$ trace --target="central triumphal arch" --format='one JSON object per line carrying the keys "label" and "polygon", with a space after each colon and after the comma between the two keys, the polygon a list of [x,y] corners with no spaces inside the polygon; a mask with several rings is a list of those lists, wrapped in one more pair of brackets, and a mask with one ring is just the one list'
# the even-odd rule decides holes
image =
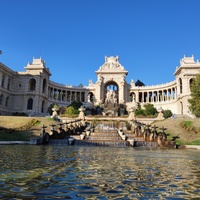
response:
{"label": "central triumphal arch", "polygon": [[96,72],[97,77],[97,81],[95,85],[95,100],[97,104],[100,103],[124,103],[128,100],[127,87],[128,85],[126,81],[126,77],[128,73],[124,68],[119,62],[119,58],[118,56],[114,57],[113,56],[109,57],[105,56],[105,63],[101,66],[99,68]]}

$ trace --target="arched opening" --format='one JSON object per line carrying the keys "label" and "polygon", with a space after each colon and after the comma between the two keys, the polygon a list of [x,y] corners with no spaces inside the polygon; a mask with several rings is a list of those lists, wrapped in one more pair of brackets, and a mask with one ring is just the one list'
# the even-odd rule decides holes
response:
{"label": "arched opening", "polygon": [[3,99],[3,94],[1,94],[0,97],[0,105],[2,105]]}
{"label": "arched opening", "polygon": [[119,91],[118,86],[115,82],[111,81],[112,82],[109,82],[105,84],[104,93],[104,102],[107,103],[118,103],[118,99]]}
{"label": "arched opening", "polygon": [[36,80],[33,78],[29,80],[29,91],[35,91],[36,85]]}
{"label": "arched opening", "polygon": [[43,80],[42,93],[45,93],[46,91],[46,79],[44,78]]}
{"label": "arched opening", "polygon": [[10,86],[11,80],[9,77],[7,85],[7,89],[10,90]]}
{"label": "arched opening", "polygon": [[1,86],[4,87],[5,83],[5,78],[6,78],[4,74],[2,77]]}
{"label": "arched opening", "polygon": [[33,99],[31,98],[29,98],[27,104],[27,110],[32,110],[33,108]]}
{"label": "arched opening", "polygon": [[192,84],[193,84],[195,79],[193,78],[192,77],[189,81],[190,91],[191,91]]}
{"label": "arched opening", "polygon": [[135,102],[136,100],[136,94],[133,92],[131,92],[129,96],[130,102]]}
{"label": "arched opening", "polygon": [[94,100],[94,94],[91,92],[89,92],[88,95],[88,102],[92,102],[93,104]]}
{"label": "arched opening", "polygon": [[182,85],[182,80],[183,79],[179,78],[179,82],[180,94],[182,94],[182,88],[183,90]]}
{"label": "arched opening", "polygon": [[7,107],[8,107],[9,99],[8,95],[6,98],[5,105]]}

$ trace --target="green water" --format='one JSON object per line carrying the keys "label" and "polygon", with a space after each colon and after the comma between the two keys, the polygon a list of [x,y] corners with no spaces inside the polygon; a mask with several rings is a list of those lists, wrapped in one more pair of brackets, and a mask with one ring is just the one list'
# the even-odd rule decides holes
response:
{"label": "green water", "polygon": [[197,150],[183,150],[179,149],[163,150],[152,150],[136,149],[128,147],[124,148],[98,147],[90,147],[55,145],[40,146],[32,145],[2,145],[0,148],[0,198],[5,199],[53,199],[57,198],[64,199],[155,199],[198,199],[200,196],[200,152]]}

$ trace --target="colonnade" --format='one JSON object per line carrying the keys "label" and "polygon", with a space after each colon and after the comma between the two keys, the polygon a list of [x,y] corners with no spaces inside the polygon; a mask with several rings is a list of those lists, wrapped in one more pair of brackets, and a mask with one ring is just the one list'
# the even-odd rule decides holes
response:
{"label": "colonnade", "polygon": [[174,87],[166,89],[161,89],[154,91],[156,90],[150,90],[148,92],[145,88],[145,91],[141,91],[131,92],[131,96],[135,96],[133,98],[137,101],[135,102],[146,103],[151,103],[162,102],[175,100],[177,97],[177,88],[175,85]]}
{"label": "colonnade", "polygon": [[70,103],[74,101],[86,102],[86,95],[87,95],[85,91],[66,90],[50,87],[48,89],[48,98],[52,100],[63,102],[66,102]]}

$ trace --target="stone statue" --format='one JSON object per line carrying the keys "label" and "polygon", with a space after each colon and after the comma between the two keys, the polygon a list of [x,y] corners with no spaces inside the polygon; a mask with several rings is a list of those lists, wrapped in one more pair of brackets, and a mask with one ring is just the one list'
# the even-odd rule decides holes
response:
{"label": "stone statue", "polygon": [[90,100],[90,94],[88,94],[88,102],[92,102]]}
{"label": "stone statue", "polygon": [[112,90],[108,90],[106,94],[105,104],[106,103],[117,103],[117,96],[115,92],[115,91]]}
{"label": "stone statue", "polygon": [[135,83],[133,79],[131,81],[131,87],[134,87],[135,85]]}

